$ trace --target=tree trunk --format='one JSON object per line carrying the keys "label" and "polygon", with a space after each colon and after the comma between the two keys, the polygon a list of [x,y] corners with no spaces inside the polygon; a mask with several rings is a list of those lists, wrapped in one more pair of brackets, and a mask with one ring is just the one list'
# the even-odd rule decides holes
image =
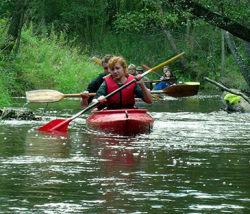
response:
{"label": "tree trunk", "polygon": [[204,77],[204,81],[205,80],[211,83],[212,83],[217,86],[223,90],[228,92],[242,97],[250,104],[250,98],[246,95],[240,91],[239,90],[231,89],[228,88],[221,84],[206,77]]}
{"label": "tree trunk", "polygon": [[102,7],[102,20],[101,31],[101,35],[103,35],[105,31],[105,27],[106,17],[107,16],[106,13],[105,2],[101,1]]}
{"label": "tree trunk", "polygon": [[190,48],[190,39],[191,25],[190,15],[187,15],[187,20],[186,24],[187,22],[186,35],[186,39],[185,40],[187,49],[188,48]]}
{"label": "tree trunk", "polygon": [[91,41],[90,30],[90,25],[89,14],[88,7],[88,3],[89,2],[85,1],[86,14],[85,19],[86,24],[85,27],[86,25],[85,36],[87,41],[90,42]]}
{"label": "tree trunk", "polygon": [[221,42],[222,46],[221,55],[221,73],[224,78],[225,74],[225,40],[224,31],[225,30],[221,29],[221,36],[222,40]]}
{"label": "tree trunk", "polygon": [[[175,43],[171,33],[168,29],[166,25],[165,23],[164,25],[164,18],[163,11],[161,7],[161,4],[159,0],[157,0],[159,13],[161,17],[162,21],[162,25],[161,26],[164,31],[164,33],[168,40],[173,51],[175,55],[177,55],[181,53],[178,49]],[[187,63],[185,58],[182,56],[181,55],[180,60],[181,64],[183,68],[186,68],[187,67]]]}
{"label": "tree trunk", "polygon": [[9,53],[12,51],[18,37],[19,31],[21,35],[21,31],[22,25],[21,21],[26,7],[26,1],[21,0],[17,0],[15,8],[13,12],[11,21],[10,26],[7,33],[7,39],[5,43],[1,48],[4,52]]}
{"label": "tree trunk", "polygon": [[250,87],[250,74],[248,70],[247,71],[247,67],[244,62],[241,56],[238,51],[236,46],[234,42],[231,34],[228,33],[230,32],[225,32],[225,35],[227,43],[235,59],[242,74],[249,87]]}
{"label": "tree trunk", "polygon": [[247,56],[249,71],[250,69],[250,43],[243,40],[242,39],[243,46],[246,53],[246,57]]}
{"label": "tree trunk", "polygon": [[24,21],[24,12],[21,12],[20,23],[18,29],[18,33],[16,45],[15,50],[15,54],[17,54],[19,49],[21,38],[21,33]]}

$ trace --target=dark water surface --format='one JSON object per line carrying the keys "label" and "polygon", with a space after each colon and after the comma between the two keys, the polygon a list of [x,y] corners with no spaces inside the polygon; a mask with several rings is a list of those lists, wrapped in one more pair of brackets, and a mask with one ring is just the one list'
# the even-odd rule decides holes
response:
{"label": "dark water surface", "polygon": [[[250,213],[250,114],[229,114],[221,110],[220,95],[208,95],[202,93],[194,97],[177,99],[173,98],[166,98],[160,101],[155,101],[153,105],[138,103],[139,107],[146,108],[155,120],[153,132],[148,135],[141,135],[134,137],[123,137],[93,132],[86,127],[86,118],[90,115],[90,111],[71,122],[68,133],[60,135],[54,135],[38,132],[37,128],[56,118],[68,118],[80,111],[79,100],[73,99],[65,99],[57,103],[49,104],[46,109],[46,104],[29,104],[24,107],[32,109],[38,117],[42,115],[43,121],[0,121],[0,213],[16,213],[20,214],[47,213],[51,214],[58,213],[192,213]],[[15,106],[23,107],[25,99],[18,99]]]}

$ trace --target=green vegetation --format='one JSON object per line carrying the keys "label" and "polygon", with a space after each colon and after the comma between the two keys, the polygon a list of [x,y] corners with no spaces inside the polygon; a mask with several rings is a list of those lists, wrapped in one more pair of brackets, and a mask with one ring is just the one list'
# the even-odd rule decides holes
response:
{"label": "green vegetation", "polygon": [[[78,93],[86,89],[88,83],[103,70],[101,67],[90,60],[90,51],[85,49],[83,52],[80,47],[66,41],[62,32],[58,37],[52,30],[49,37],[35,34],[32,25],[23,28],[22,35],[22,40],[19,53],[15,55],[5,55],[1,52],[0,68],[1,82],[0,89],[0,106],[8,106],[11,102],[11,96],[25,96],[25,91],[37,89],[54,89],[66,93]],[[173,55],[168,47],[167,41],[162,38],[150,39],[151,35],[146,35],[144,40],[140,41],[140,37],[136,35],[130,35],[125,38],[121,35],[114,35],[110,33],[105,35],[102,42],[96,43],[95,54],[101,58],[105,53],[110,53],[118,55],[123,55],[130,63],[141,64],[143,63],[152,67],[171,58]],[[180,77],[179,81],[200,81],[204,83],[202,79],[204,75],[214,77],[213,68],[219,73],[219,59],[210,51],[210,55],[195,62],[196,53],[189,50],[185,54],[191,61],[188,74],[181,69],[178,61],[171,62],[170,68],[174,68],[175,75]],[[228,59],[229,72],[225,81],[234,85],[238,85],[243,81],[239,73],[237,66],[232,57]],[[154,74],[149,74],[149,79],[158,79]],[[233,84],[230,80],[238,80]],[[203,83],[202,89],[206,88]],[[203,39],[207,42],[209,38]],[[0,32],[3,35],[7,32]],[[205,52],[209,50],[201,50]],[[162,73],[159,69],[158,73]]]}
{"label": "green vegetation", "polygon": [[[86,89],[88,83],[102,71],[102,67],[89,60],[94,56],[101,58],[106,54],[121,55],[130,63],[137,65],[145,64],[149,67],[153,67],[167,60],[181,52],[185,52],[184,60],[180,59],[173,62],[169,65],[180,81],[200,81],[202,90],[211,90],[216,88],[211,83],[205,82],[202,78],[207,77],[223,83],[229,87],[248,90],[250,83],[242,76],[242,71],[236,61],[243,58],[242,68],[246,68],[244,77],[249,76],[250,52],[250,44],[244,46],[243,38],[249,42],[249,33],[250,11],[248,2],[241,0],[236,2],[229,0],[215,2],[206,0],[170,0],[166,1],[152,0],[128,0],[124,1],[112,0],[97,1],[93,0],[80,1],[76,0],[68,1],[51,1],[43,0],[34,2],[18,0],[9,0],[0,2],[0,106],[10,105],[12,96],[24,96],[26,91],[36,89],[54,89],[66,93],[78,93]],[[237,47],[237,59],[232,54],[232,50],[225,34],[225,29],[235,35],[233,41]],[[149,74],[149,79],[159,79],[155,74]],[[20,46],[18,38],[21,32]],[[157,71],[160,75],[162,70]]]}
{"label": "green vegetation", "polygon": [[12,96],[25,96],[25,91],[37,89],[56,89],[63,93],[79,93],[87,88],[88,83],[99,73],[103,71],[101,67],[93,62],[91,62],[88,56],[80,51],[77,47],[74,47],[64,41],[63,35],[58,37],[54,35],[48,38],[44,37],[39,37],[34,34],[31,26],[23,30],[21,47],[19,53],[10,57],[7,55],[1,54],[0,65],[0,107],[10,105]]}

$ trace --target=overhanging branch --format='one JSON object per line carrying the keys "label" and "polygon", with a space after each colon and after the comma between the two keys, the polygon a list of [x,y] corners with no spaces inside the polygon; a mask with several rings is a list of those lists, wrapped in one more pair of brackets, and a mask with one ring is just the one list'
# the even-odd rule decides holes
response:
{"label": "overhanging branch", "polygon": [[246,41],[250,42],[250,29],[232,20],[227,17],[222,16],[206,8],[192,0],[169,0],[171,3],[179,5],[182,9],[183,10],[187,10],[192,14],[197,17],[203,19],[207,22],[215,26],[225,30],[229,32],[233,35]]}

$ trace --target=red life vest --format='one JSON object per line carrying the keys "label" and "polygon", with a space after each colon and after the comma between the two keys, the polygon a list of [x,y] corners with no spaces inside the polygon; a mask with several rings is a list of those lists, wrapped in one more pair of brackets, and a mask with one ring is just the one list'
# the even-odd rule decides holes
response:
{"label": "red life vest", "polygon": [[[128,86],[115,94],[109,98],[108,99],[107,103],[108,105],[115,104],[121,106],[121,107],[127,105],[135,105],[134,92],[135,83],[133,83]],[[107,88],[107,93],[109,94],[119,88],[119,86],[113,79],[111,75],[108,76],[104,78],[104,80],[106,82]],[[134,79],[135,77],[131,75],[126,74],[125,76],[127,79],[125,83],[122,85],[126,84]]]}

